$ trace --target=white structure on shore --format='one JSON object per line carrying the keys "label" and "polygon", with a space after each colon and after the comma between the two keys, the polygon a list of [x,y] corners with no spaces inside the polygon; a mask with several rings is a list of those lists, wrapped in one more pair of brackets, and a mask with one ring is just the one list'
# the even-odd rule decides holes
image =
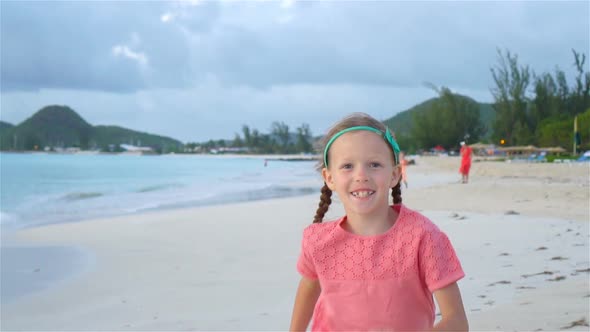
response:
{"label": "white structure on shore", "polygon": [[152,148],[150,147],[140,147],[132,145],[124,144],[120,144],[120,147],[126,151],[126,152],[143,153],[152,153],[154,152]]}

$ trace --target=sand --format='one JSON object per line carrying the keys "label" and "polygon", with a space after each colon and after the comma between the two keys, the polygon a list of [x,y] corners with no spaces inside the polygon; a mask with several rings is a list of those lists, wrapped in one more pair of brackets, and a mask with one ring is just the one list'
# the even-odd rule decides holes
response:
{"label": "sand", "polygon": [[[92,253],[83,270],[43,290],[30,293],[2,305],[1,330],[284,330],[288,327],[294,295],[299,277],[295,269],[303,227],[310,223],[317,206],[318,195],[296,197],[235,204],[164,211],[30,229],[19,232],[16,240],[20,245],[70,247]],[[458,158],[417,158],[418,165],[407,168],[410,188],[403,191],[404,204],[427,215],[451,238],[467,276],[459,282],[472,330],[556,330],[570,326],[569,330],[589,330],[589,238],[590,164],[536,164],[493,162],[474,162],[470,184],[459,184]],[[327,217],[338,217],[343,211],[337,199]],[[44,268],[32,264],[27,270],[43,279]]]}

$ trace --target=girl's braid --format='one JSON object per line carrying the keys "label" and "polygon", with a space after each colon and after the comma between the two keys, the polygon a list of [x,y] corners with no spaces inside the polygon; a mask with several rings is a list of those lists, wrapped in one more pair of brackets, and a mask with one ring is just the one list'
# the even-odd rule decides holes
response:
{"label": "girl's braid", "polygon": [[392,192],[393,202],[394,204],[398,204],[402,203],[401,190],[401,179],[396,186],[392,188]]}
{"label": "girl's braid", "polygon": [[324,186],[321,189],[321,191],[320,202],[314,218],[313,223],[321,223],[323,219],[325,214],[328,210],[332,200],[331,201],[332,192],[324,182]]}

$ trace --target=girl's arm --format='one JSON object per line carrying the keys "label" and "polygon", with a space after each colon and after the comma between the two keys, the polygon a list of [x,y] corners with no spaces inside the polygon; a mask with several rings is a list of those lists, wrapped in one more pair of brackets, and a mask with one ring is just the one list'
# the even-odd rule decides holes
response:
{"label": "girl's arm", "polygon": [[439,307],[441,313],[442,319],[433,327],[433,331],[468,331],[469,329],[468,323],[464,309],[459,288],[456,282],[434,292],[434,295]]}
{"label": "girl's arm", "polygon": [[302,277],[297,290],[290,327],[289,331],[305,331],[312,317],[313,311],[321,290],[319,282],[317,279],[311,279]]}

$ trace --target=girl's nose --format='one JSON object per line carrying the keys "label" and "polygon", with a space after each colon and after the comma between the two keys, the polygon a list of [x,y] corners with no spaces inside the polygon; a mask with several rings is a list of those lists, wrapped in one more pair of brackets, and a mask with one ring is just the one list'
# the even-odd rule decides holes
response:
{"label": "girl's nose", "polygon": [[365,167],[358,167],[355,175],[357,183],[358,182],[364,182],[368,181],[367,171],[366,171]]}

